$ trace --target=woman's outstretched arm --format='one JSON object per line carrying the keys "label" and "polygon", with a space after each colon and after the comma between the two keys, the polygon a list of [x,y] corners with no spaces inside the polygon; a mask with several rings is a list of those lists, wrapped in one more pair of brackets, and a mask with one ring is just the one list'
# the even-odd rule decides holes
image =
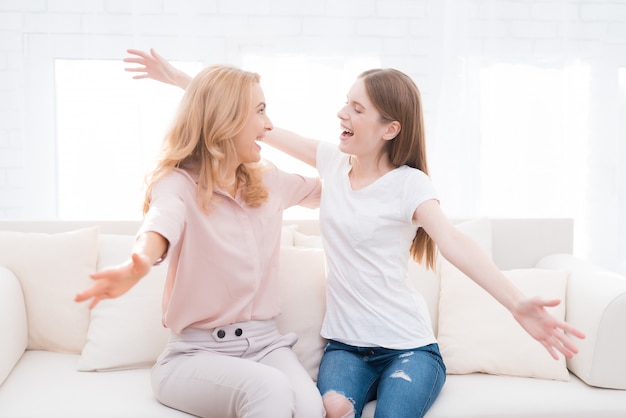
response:
{"label": "woman's outstretched arm", "polygon": [[139,236],[134,245],[131,255],[127,261],[120,265],[104,269],[91,275],[94,283],[91,287],[77,294],[75,298],[76,302],[91,300],[90,309],[94,307],[100,300],[110,298],[115,298],[125,293],[133,287],[137,282],[149,272],[151,268],[165,253],[168,247],[168,241],[161,235],[155,232],[146,232]]}

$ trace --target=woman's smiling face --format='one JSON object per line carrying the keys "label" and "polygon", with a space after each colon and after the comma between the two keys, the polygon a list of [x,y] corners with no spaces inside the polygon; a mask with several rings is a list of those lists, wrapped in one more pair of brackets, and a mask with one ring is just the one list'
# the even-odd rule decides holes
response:
{"label": "woman's smiling face", "polygon": [[238,160],[240,164],[258,162],[261,158],[261,147],[255,141],[264,139],[265,133],[273,128],[272,123],[266,114],[266,106],[264,94],[260,84],[256,83],[252,87],[251,92],[252,100],[248,118],[241,132],[232,139],[237,153]]}

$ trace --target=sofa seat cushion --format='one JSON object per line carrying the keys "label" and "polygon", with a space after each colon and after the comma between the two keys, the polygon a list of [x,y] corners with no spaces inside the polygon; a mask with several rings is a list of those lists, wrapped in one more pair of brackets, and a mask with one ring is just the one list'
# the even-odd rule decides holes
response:
{"label": "sofa seat cushion", "polygon": [[[614,391],[590,387],[573,375],[566,381],[560,381],[508,376],[497,376],[484,374],[449,375],[441,393],[427,414],[426,418],[592,418],[623,418],[626,401],[626,391]],[[366,405],[362,418],[372,418],[376,402]]]}
{"label": "sofa seat cushion", "polygon": [[[161,405],[154,397],[150,388],[150,368],[94,373],[76,371],[75,366],[79,355],[39,351],[27,351],[0,389],[0,418],[44,417],[49,418],[105,418],[191,417],[186,414]],[[626,391],[607,390],[588,386],[573,375],[568,382],[481,374],[447,376],[447,381],[440,395],[428,413],[426,418],[508,418],[526,418],[530,416],[537,418],[623,418],[626,401]],[[365,407],[363,418],[373,418],[374,402]],[[106,393],[106,401],[101,397]]]}
{"label": "sofa seat cushion", "polygon": [[80,372],[75,369],[80,355],[53,352],[28,350],[0,388],[0,418],[24,418],[28,417],[65,418],[100,418],[123,417],[129,418],[170,417],[191,417],[189,415],[162,405],[154,397],[151,389],[149,368],[97,373]]}

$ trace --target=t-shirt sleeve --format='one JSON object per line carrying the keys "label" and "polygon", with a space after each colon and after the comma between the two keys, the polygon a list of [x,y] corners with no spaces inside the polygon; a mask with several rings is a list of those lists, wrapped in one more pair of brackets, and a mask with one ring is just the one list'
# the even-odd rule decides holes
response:
{"label": "t-shirt sleeve", "polygon": [[418,206],[424,202],[430,200],[438,200],[438,197],[435,188],[430,179],[425,173],[417,169],[410,169],[410,174],[405,182],[404,197],[403,202],[405,202],[403,210],[407,220],[412,221],[413,215]]}
{"label": "t-shirt sleeve", "polygon": [[317,147],[316,166],[321,178],[324,179],[339,163],[341,158],[346,158],[348,157],[339,150],[336,144],[325,142],[320,142]]}

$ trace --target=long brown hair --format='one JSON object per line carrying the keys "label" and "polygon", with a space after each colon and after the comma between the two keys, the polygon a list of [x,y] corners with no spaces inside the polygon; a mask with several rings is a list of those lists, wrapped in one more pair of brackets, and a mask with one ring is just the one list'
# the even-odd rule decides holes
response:
{"label": "long brown hair", "polygon": [[[252,86],[260,81],[260,75],[227,65],[213,65],[202,70],[191,82],[185,92],[171,127],[163,141],[155,169],[149,173],[146,179],[147,186],[143,211],[147,212],[150,205],[152,191],[156,182],[164,177],[176,167],[184,168],[192,171],[198,175],[197,194],[198,205],[207,213],[213,193],[213,183],[223,186],[236,157],[233,139],[243,128],[248,118],[251,107]],[[262,182],[262,165],[258,163],[240,164],[236,170],[235,177],[249,206],[259,206],[268,199],[268,192]]]}
{"label": "long brown hair", "polygon": [[[392,165],[398,167],[405,165],[418,169],[428,175],[424,126],[421,96],[418,88],[411,78],[400,71],[393,69],[374,69],[363,72],[359,77],[363,80],[368,96],[380,114],[384,122],[398,121],[401,126],[400,131],[394,139],[386,142],[386,150]],[[436,258],[436,245],[423,228],[419,228],[413,240],[410,250],[411,255],[417,262],[424,263],[429,269],[434,269]]]}

